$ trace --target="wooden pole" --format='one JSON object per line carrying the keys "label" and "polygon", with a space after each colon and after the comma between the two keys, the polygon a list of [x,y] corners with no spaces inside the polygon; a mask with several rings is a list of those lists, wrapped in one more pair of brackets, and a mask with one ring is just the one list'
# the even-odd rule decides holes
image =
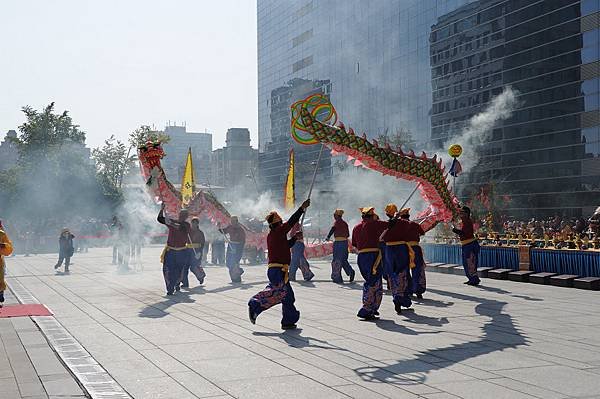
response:
{"label": "wooden pole", "polygon": [[[322,155],[324,148],[324,144],[321,144],[321,146],[318,157],[315,167],[311,183],[309,189],[309,191],[307,199],[311,199],[312,192],[316,178],[316,177],[322,156]],[[301,232],[303,230],[303,226],[304,220],[306,214],[306,210],[302,216],[300,223],[300,228]]]}

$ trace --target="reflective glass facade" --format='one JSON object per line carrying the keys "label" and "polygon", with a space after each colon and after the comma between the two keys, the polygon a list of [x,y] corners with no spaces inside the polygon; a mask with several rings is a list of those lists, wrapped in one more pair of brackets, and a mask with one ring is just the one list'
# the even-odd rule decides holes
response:
{"label": "reflective glass facade", "polygon": [[[507,84],[520,91],[519,109],[494,130],[491,143],[482,148],[482,165],[461,180],[466,197],[491,181],[498,181],[497,190],[511,196],[508,211],[518,216],[560,213],[570,215],[586,212],[600,201],[598,58],[599,49],[598,16],[599,0],[511,0],[401,0],[321,0],[258,0],[259,144],[260,151],[259,172],[265,188],[280,189],[284,177],[289,146],[289,104],[315,91],[328,94],[345,124],[372,137],[401,130],[410,132],[416,142],[415,149],[442,143],[461,129],[466,121],[481,110]],[[308,172],[318,150],[317,146],[300,148],[306,155],[298,158]],[[320,180],[325,181],[336,169],[331,160],[325,159]]]}

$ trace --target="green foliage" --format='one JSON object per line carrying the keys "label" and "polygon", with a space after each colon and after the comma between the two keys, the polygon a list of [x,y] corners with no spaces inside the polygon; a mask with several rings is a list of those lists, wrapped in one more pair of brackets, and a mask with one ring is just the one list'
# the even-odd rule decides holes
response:
{"label": "green foliage", "polygon": [[102,147],[97,148],[92,151],[92,157],[96,165],[97,178],[102,188],[105,195],[117,198],[121,198],[121,185],[123,177],[129,170],[133,163],[133,158],[130,154],[129,150],[124,143],[118,140],[113,135],[107,139]]}
{"label": "green foliage", "polygon": [[16,143],[19,153],[18,166],[0,176],[0,184],[11,191],[2,208],[16,217],[20,217],[27,220],[63,219],[74,213],[80,216],[89,215],[100,208],[104,199],[95,178],[95,171],[89,157],[89,151],[85,146],[85,134],[72,120],[67,111],[60,114],[54,113],[54,102],[39,112],[28,106],[22,108],[27,120],[19,127],[20,135],[12,141]]}
{"label": "green foliage", "polygon": [[166,143],[170,141],[170,137],[163,132],[154,130],[149,126],[143,125],[129,134],[129,145],[137,149],[140,146],[144,145],[147,141],[159,141],[163,143]]}

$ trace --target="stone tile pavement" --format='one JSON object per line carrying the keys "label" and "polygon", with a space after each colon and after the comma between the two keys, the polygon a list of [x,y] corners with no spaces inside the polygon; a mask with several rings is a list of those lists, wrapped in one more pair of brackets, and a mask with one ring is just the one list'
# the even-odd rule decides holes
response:
{"label": "stone tile pavement", "polygon": [[600,294],[596,292],[485,279],[480,287],[465,286],[461,276],[429,273],[426,298],[414,304],[414,310],[396,316],[390,296],[384,296],[380,321],[360,322],[355,315],[361,303],[361,283],[338,285],[329,282],[329,264],[323,261],[311,263],[317,279],[310,283],[293,283],[301,316],[298,330],[281,332],[279,306],[262,314],[254,326],[247,319],[247,300],[267,283],[265,266],[246,267],[243,285],[230,285],[225,268],[208,266],[206,285],[166,298],[158,258],[161,247],[144,248],[144,271],[122,274],[112,266],[110,249],[92,249],[86,254],[75,254],[71,275],[55,274],[52,268],[54,255],[8,258],[9,283],[19,283],[55,312],[55,318],[133,398],[269,398],[273,397],[314,398],[596,398],[600,397]]}
{"label": "stone tile pavement", "polygon": [[[53,398],[85,398],[84,393],[76,381],[59,359],[40,330],[33,322],[30,317],[21,317],[17,318],[0,318],[0,399],[14,399],[25,398],[30,399]],[[11,292],[7,290],[5,305],[19,303]]]}

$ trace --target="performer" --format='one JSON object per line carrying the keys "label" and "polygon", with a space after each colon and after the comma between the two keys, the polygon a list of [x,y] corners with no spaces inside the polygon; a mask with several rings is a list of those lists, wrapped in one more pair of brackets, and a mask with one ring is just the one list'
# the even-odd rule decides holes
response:
{"label": "performer", "polygon": [[6,290],[7,286],[5,279],[6,271],[6,264],[4,258],[11,255],[13,250],[13,246],[11,241],[8,236],[4,230],[3,226],[0,220],[0,307],[2,307],[4,303],[4,291]]}
{"label": "performer", "polygon": [[182,269],[181,284],[181,288],[189,288],[189,282],[188,275],[190,270],[198,280],[199,284],[202,285],[206,275],[204,270],[201,265],[202,263],[203,254],[205,243],[205,237],[203,232],[199,227],[199,219],[195,217],[191,219],[191,226],[189,240],[187,245],[188,247],[188,260]]}
{"label": "performer", "polygon": [[463,267],[468,280],[465,284],[476,286],[480,283],[477,271],[478,259],[480,248],[478,241],[474,234],[474,230],[473,223],[470,216],[471,212],[470,208],[466,206],[462,206],[460,214],[461,220],[461,229],[457,229],[454,225],[452,231],[459,236],[461,243]]}
{"label": "performer", "polygon": [[268,270],[267,274],[269,282],[265,289],[253,296],[248,303],[249,309],[249,319],[254,325],[259,314],[277,304],[282,303],[282,329],[294,329],[301,313],[294,306],[295,299],[293,290],[289,282],[289,266],[291,261],[290,248],[293,244],[295,239],[287,240],[287,234],[295,224],[299,221],[301,216],[310,205],[309,198],[301,206],[284,224],[279,214],[275,211],[270,212],[266,218],[270,230],[267,237],[268,261]]}
{"label": "performer", "polygon": [[189,243],[190,225],[186,220],[188,216],[188,210],[182,209],[179,214],[178,220],[173,220],[165,217],[164,212],[165,205],[164,202],[157,217],[158,222],[167,226],[168,232],[167,244],[161,256],[163,264],[163,274],[166,287],[167,295],[173,295],[175,289],[179,290],[179,280],[181,277],[183,267],[189,261],[189,254],[187,244]]}
{"label": "performer", "polygon": [[[396,312],[400,315],[402,306],[408,308],[412,305],[409,281],[410,277],[409,267],[414,267],[414,253],[409,243],[409,221],[402,219],[398,219],[398,215],[390,219],[388,229],[383,233],[382,238],[386,245],[384,265],[386,266]],[[390,204],[386,207],[390,212],[397,209],[396,204]]]}
{"label": "performer", "polygon": [[301,270],[303,277],[304,281],[310,281],[314,277],[314,273],[310,270],[310,266],[305,256],[305,245],[303,241],[303,232],[299,230],[294,236],[295,243],[292,247],[291,252],[291,261],[289,271],[290,276],[289,277],[289,281],[296,281],[296,276],[297,268]]}
{"label": "performer", "polygon": [[384,230],[387,228],[388,223],[374,219],[374,207],[364,207],[360,208],[362,221],[353,228],[352,237],[352,245],[358,252],[357,262],[359,267],[359,270],[365,281],[363,287],[362,306],[357,315],[360,318],[367,320],[373,320],[379,315],[378,310],[381,303],[383,293],[382,286],[382,267],[381,263],[382,257],[381,251],[379,247],[379,239]]}
{"label": "performer", "polygon": [[241,276],[245,271],[239,266],[243,253],[245,244],[246,234],[244,229],[240,223],[237,216],[231,216],[230,220],[231,224],[225,228],[218,230],[223,234],[229,234],[230,241],[228,243],[227,250],[225,258],[225,262],[229,272],[232,283],[241,283]]}
{"label": "performer", "polygon": [[410,208],[403,208],[399,213],[400,218],[409,221],[408,234],[408,242],[414,253],[414,261],[415,267],[410,269],[410,292],[415,295],[418,299],[422,299],[422,294],[425,292],[426,288],[425,263],[422,249],[419,244],[421,235],[422,237],[425,233],[420,224],[412,221],[410,221]]}
{"label": "performer", "polygon": [[65,266],[64,272],[69,273],[70,260],[74,253],[73,239],[75,236],[71,234],[68,228],[63,228],[59,237],[59,258],[57,263],[54,267],[55,270],[61,267],[64,260]]}
{"label": "performer", "polygon": [[[383,237],[380,237],[380,244],[379,246],[382,252],[382,261],[383,265],[382,272],[382,280],[386,282],[387,291],[391,291],[392,284],[389,278],[388,271],[389,267],[386,264],[386,259],[385,252],[386,246],[384,240],[383,242]],[[385,206],[385,212],[388,218],[388,222],[396,218],[396,216],[398,209],[396,205],[391,203]]]}
{"label": "performer", "polygon": [[332,269],[331,278],[334,283],[343,283],[341,272],[342,268],[349,277],[349,282],[353,282],[355,277],[355,271],[348,262],[348,245],[349,231],[348,224],[344,221],[342,217],[344,213],[344,209],[336,209],[334,212],[334,223],[329,232],[326,240],[330,240],[331,236],[334,235],[333,252],[333,259],[331,265]]}

